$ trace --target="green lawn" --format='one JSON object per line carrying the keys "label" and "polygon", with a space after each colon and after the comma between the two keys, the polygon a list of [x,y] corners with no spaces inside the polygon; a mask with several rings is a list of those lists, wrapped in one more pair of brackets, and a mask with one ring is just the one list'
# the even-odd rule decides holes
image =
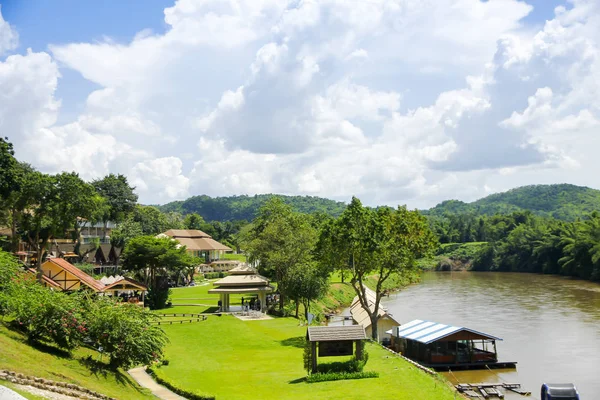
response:
{"label": "green lawn", "polygon": [[246,255],[244,254],[225,253],[220,255],[220,259],[229,260],[235,260],[243,262],[246,262]]}
{"label": "green lawn", "polygon": [[[99,354],[86,348],[81,348],[75,351],[71,356],[53,347],[47,347],[39,346],[35,348],[26,344],[22,335],[8,329],[0,322],[0,369],[6,369],[26,374],[53,380],[74,383],[84,387],[121,400],[148,399],[154,398],[149,392],[141,388],[123,371],[116,373],[104,370],[95,373],[83,364],[83,359],[90,355],[97,359]],[[0,384],[5,384],[1,380]]]}
{"label": "green lawn", "polygon": [[[373,344],[367,345],[370,357],[365,370],[378,371],[380,378],[317,383],[307,384],[302,379],[306,374],[303,369],[302,348],[306,327],[299,326],[296,319],[284,318],[261,321],[241,321],[231,316],[211,316],[205,321],[200,323],[164,326],[171,342],[166,351],[169,365],[161,367],[157,372],[163,377],[183,388],[195,390],[228,400],[261,398],[266,399],[363,399],[367,398],[378,399],[388,398],[401,399],[454,399],[454,392],[441,378],[435,379]],[[335,361],[335,357],[326,361]]]}

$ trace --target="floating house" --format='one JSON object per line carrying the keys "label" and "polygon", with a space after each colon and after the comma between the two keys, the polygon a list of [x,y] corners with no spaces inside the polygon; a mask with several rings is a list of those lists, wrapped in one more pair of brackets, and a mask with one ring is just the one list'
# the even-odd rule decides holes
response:
{"label": "floating house", "polygon": [[[359,297],[355,296],[350,308],[350,312],[354,323],[362,326],[365,330],[367,335],[371,338],[372,332],[372,324],[368,313],[360,302]],[[377,340],[381,343],[385,336],[385,332],[400,324],[399,322],[395,320],[391,314],[380,304],[378,311],[379,318],[377,324]],[[367,302],[371,313],[374,313],[376,299],[376,295],[374,291],[366,287],[364,287]]]}
{"label": "floating house", "polygon": [[425,366],[440,370],[451,369],[470,369],[491,367],[504,368],[515,367],[516,362],[498,362],[496,342],[503,339],[491,335],[463,327],[447,325],[430,321],[415,320],[385,332],[392,335],[392,345],[395,350],[401,353],[406,357],[415,361]]}

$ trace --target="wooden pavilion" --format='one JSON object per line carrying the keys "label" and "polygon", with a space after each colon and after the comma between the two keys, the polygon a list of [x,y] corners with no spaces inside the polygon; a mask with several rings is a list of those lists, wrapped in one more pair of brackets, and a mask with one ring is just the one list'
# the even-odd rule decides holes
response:
{"label": "wooden pavilion", "polygon": [[207,292],[211,294],[220,294],[221,311],[227,312],[230,311],[230,294],[257,294],[260,304],[261,312],[266,309],[266,294],[273,292],[274,288],[270,284],[268,279],[260,275],[253,268],[243,265],[229,271],[230,275],[213,283],[216,287]]}
{"label": "wooden pavilion", "polygon": [[364,350],[364,342],[367,338],[364,328],[360,325],[350,325],[348,326],[320,326],[308,327],[307,331],[306,338],[311,344],[311,367],[312,373],[317,373],[317,357],[344,356],[355,354],[357,359],[363,359]]}

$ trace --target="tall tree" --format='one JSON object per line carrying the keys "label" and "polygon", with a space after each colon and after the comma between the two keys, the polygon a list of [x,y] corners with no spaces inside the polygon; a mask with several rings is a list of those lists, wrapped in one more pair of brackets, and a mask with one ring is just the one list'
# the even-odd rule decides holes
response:
{"label": "tall tree", "polygon": [[55,237],[65,236],[67,232],[75,227],[78,218],[91,218],[99,201],[93,187],[85,182],[75,173],[64,173],[56,175],[47,175],[37,172],[29,174],[24,186],[24,196],[27,200],[21,226],[24,238],[36,252],[38,277],[41,281],[41,268],[42,258],[50,240]]}
{"label": "tall tree", "polygon": [[[436,246],[436,239],[429,227],[425,218],[416,211],[410,211],[403,207],[399,207],[395,210],[385,207],[375,210],[364,207],[356,197],[351,202],[336,222],[337,230],[324,231],[324,235],[331,234],[338,236],[333,238],[331,242],[341,244],[336,248],[332,248],[338,258],[348,261],[351,277],[350,281],[362,306],[370,317],[372,328],[372,338],[377,339],[377,326],[381,298],[385,288],[384,284],[392,274],[406,275],[415,268],[416,259],[428,255]],[[371,307],[365,291],[365,283],[368,277],[374,275],[376,279],[375,286],[375,304]]]}
{"label": "tall tree", "polygon": [[103,178],[92,182],[93,185],[99,194],[106,199],[107,207],[101,219],[104,224],[104,229],[103,238],[105,238],[108,221],[119,223],[125,220],[128,213],[132,212],[137,202],[138,197],[134,192],[134,187],[130,186],[125,176],[120,174],[119,175],[109,174]]}
{"label": "tall tree", "polygon": [[248,236],[249,240],[245,245],[245,249],[249,254],[249,262],[258,262],[260,271],[268,275],[274,277],[277,282],[280,293],[280,309],[282,309],[287,295],[286,278],[288,271],[296,266],[311,260],[317,234],[314,228],[306,216],[293,212],[290,206],[284,204],[280,198],[271,198],[261,209]]}
{"label": "tall tree", "polygon": [[16,171],[18,163],[14,156],[14,151],[12,143],[7,140],[9,139],[0,137],[0,201],[4,200],[10,195],[12,191],[16,189],[19,182]]}
{"label": "tall tree", "polygon": [[151,308],[156,309],[164,308],[168,299],[169,290],[166,281],[169,273],[186,269],[197,265],[200,263],[198,259],[187,254],[185,246],[179,246],[178,242],[169,238],[159,238],[152,236],[139,236],[128,241],[122,255],[124,267],[131,271],[137,272],[140,277],[149,288],[148,298]]}
{"label": "tall tree", "polygon": [[290,298],[295,301],[296,305],[295,310],[295,317],[298,318],[299,310],[299,304],[303,304],[304,308],[304,314],[307,321],[311,302],[317,300],[327,293],[328,287],[328,273],[319,268],[318,264],[314,262],[305,262],[296,265],[289,269],[285,279],[285,287]]}

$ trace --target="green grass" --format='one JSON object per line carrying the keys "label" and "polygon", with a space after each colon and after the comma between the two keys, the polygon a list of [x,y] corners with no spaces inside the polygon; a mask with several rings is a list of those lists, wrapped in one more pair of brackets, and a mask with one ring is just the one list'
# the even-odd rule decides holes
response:
{"label": "green grass", "polygon": [[152,399],[153,397],[147,390],[140,388],[126,372],[120,371],[115,373],[105,368],[94,373],[81,361],[91,354],[98,361],[98,353],[86,348],[77,349],[71,356],[51,346],[39,346],[33,347],[27,344],[22,335],[9,329],[0,322],[0,368],[57,381],[70,382],[106,395],[124,400],[131,399]]}
{"label": "green grass", "polygon": [[[213,395],[220,399],[230,400],[259,398],[264,399],[362,399],[369,398],[422,399],[449,400],[454,398],[453,390],[440,378],[435,379],[382,349],[377,345],[369,343],[367,347],[370,357],[364,370],[379,372],[380,378],[314,383],[309,384],[304,381],[307,373],[303,370],[302,349],[306,328],[290,317],[261,321],[241,321],[231,316],[210,316],[207,321],[196,324],[165,326],[165,330],[171,341],[166,351],[169,364],[158,369],[160,376],[183,388]],[[319,358],[319,362],[340,361],[341,357]]]}
{"label": "green grass", "polygon": [[220,255],[220,259],[227,260],[235,260],[243,262],[246,262],[246,256],[247,255],[243,254],[226,253]]}

